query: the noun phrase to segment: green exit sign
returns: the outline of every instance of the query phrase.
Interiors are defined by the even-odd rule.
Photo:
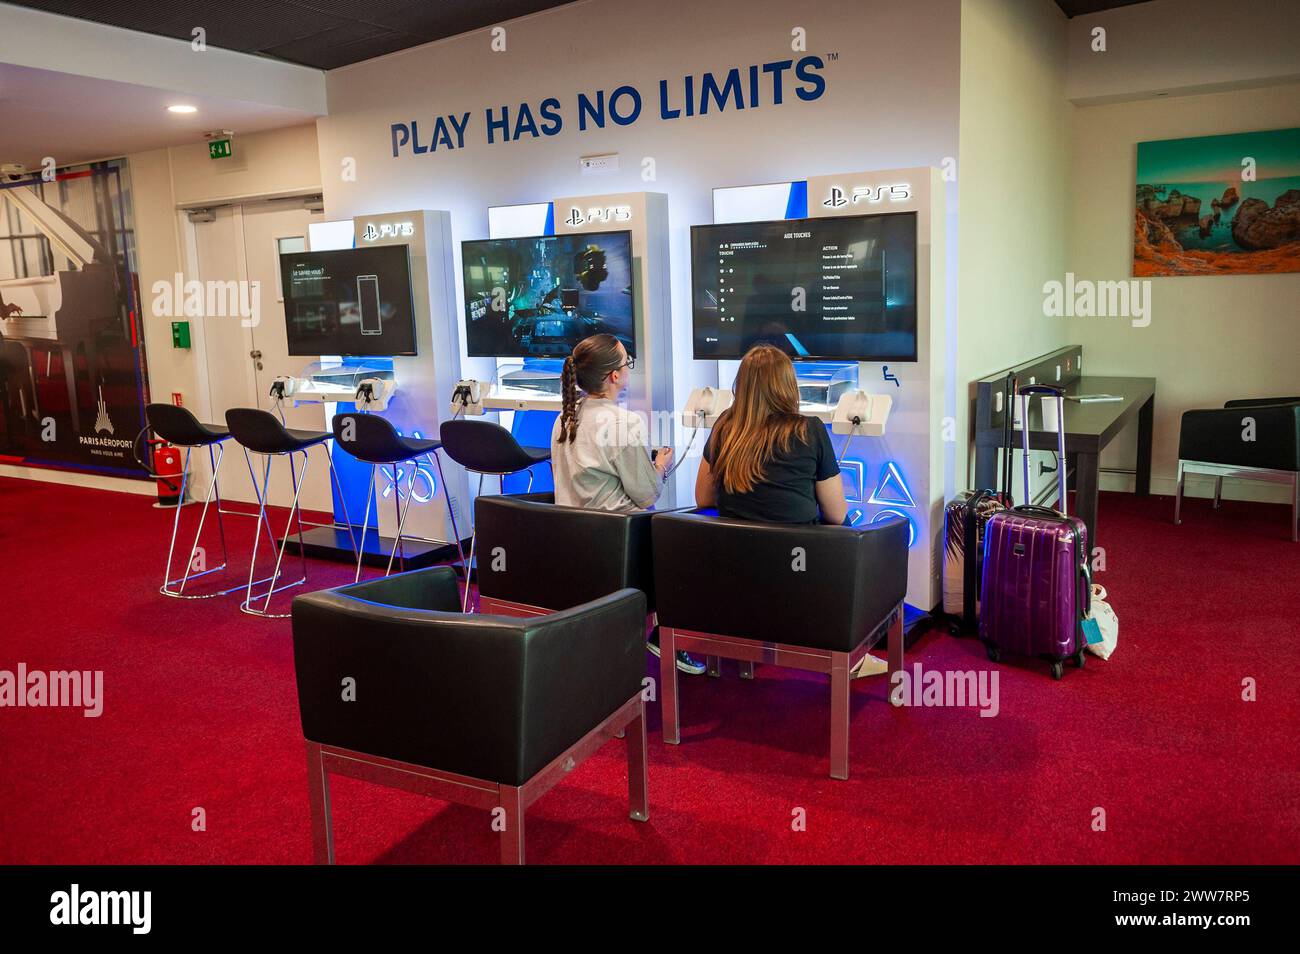
[[[211,159],[227,158],[232,156],[233,152],[232,140],[229,137],[209,140],[209,153]]]

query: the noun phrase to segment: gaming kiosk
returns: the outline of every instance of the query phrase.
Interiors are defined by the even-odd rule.
[[[719,189],[714,192],[715,224],[692,228],[693,391],[681,421],[686,427],[708,428],[729,403],[739,360],[754,343],[767,342],[781,348],[795,361],[802,411],[830,424],[854,524],[904,516],[910,525],[907,603],[926,612],[938,604],[943,482],[942,430],[944,291],[943,193],[938,169],[911,168],[809,178],[805,181]]]
[[[313,240],[310,251],[280,256],[291,354],[325,355],[301,377],[278,379],[281,399],[294,403],[325,403],[326,420],[345,412],[381,414],[404,436],[436,439],[447,394],[461,375],[449,212],[424,210],[355,217],[351,244]],[[336,443],[331,450],[345,500],[335,490],[335,526],[311,529],[303,536],[307,555],[351,560],[351,539],[345,520],[375,514],[364,535],[363,561],[374,566],[388,563],[402,515],[402,565],[409,569],[455,555],[455,537],[468,512],[464,473],[452,461],[441,460],[441,472],[425,457],[376,469],[372,492],[372,467],[355,459]]]
[[[491,358],[495,365],[492,379],[463,382],[475,400],[458,399],[449,409],[455,414],[496,413],[521,444],[548,448],[554,420],[561,407],[560,376],[563,360],[581,339],[600,332],[616,335],[635,359],[626,398],[629,409],[646,417],[651,444],[671,444],[672,369],[667,196],[655,193],[638,192],[560,199],[528,206],[497,207],[489,211],[490,238],[462,243],[466,347],[469,358]],[[523,492],[529,478],[520,474],[502,481],[506,492]],[[531,477],[533,491],[551,488],[549,467]],[[661,499],[661,506],[672,505],[671,484]]]

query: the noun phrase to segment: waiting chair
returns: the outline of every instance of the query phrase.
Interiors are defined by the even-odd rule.
[[[691,514],[659,514],[651,521],[661,653],[661,703],[665,743],[680,743],[677,673],[672,661],[677,650],[827,673],[831,676],[831,729],[830,776],[841,780],[848,777],[851,672],[887,630],[890,678],[903,667],[903,604],[907,583],[908,523],[903,517],[861,527],[814,526],[767,524]]]
[[[1214,508],[1220,507],[1223,478],[1230,477],[1283,483],[1291,486],[1291,541],[1300,540],[1300,397],[1229,400],[1222,409],[1198,409],[1184,412],[1181,419],[1174,524],[1180,524],[1185,477],[1188,473],[1211,475],[1216,478]]]
[[[301,492],[309,463],[308,452],[311,448],[325,445],[332,437],[330,432],[286,428],[273,413],[254,408],[232,408],[225,412],[230,434],[243,449],[254,491],[259,503],[258,529],[254,536],[246,595],[239,609],[247,614],[270,618],[288,618],[289,613],[273,614],[269,612],[272,597],[279,592],[306,582],[306,553],[300,504]],[[264,526],[274,548],[274,537],[266,512],[270,487],[271,462],[277,456],[287,458],[294,495],[274,567],[266,593],[254,596],[253,592],[258,544]],[[299,548],[302,565],[302,578],[290,583],[279,584],[282,561],[295,518],[297,517]],[[266,460],[260,488],[249,453],[263,455]],[[343,501],[343,491],[327,447],[325,455],[338,497]],[[359,556],[359,546],[343,502],[344,514],[355,555]],[[302,469],[295,470],[293,454],[302,453]],[[253,607],[253,601],[266,599],[260,609]]]
[[[520,446],[509,430],[494,422],[478,419],[454,419],[441,423],[440,434],[443,448],[450,458],[468,471],[479,475],[477,495],[481,497],[485,475],[499,476],[501,491],[504,495],[504,477],[527,470],[529,479],[525,493],[531,492],[534,476],[532,468],[536,465],[550,460],[550,448]],[[464,595],[463,609],[468,610],[471,596],[471,574],[475,574],[474,557],[477,527],[471,535],[471,545],[468,557],[463,563],[466,584]]]
[[[367,532],[372,498],[377,512],[379,503],[375,493],[376,474],[379,466],[393,466],[394,504],[397,511],[398,521],[394,543],[384,575],[391,573],[395,559],[402,553],[401,570],[405,570],[403,540],[403,534],[413,494],[416,469],[413,465],[405,503],[399,503],[396,489],[398,482],[396,465],[424,457],[435,467],[446,504],[455,546],[463,564],[465,557],[456,523],[454,510],[437,451],[442,445],[439,440],[401,436],[391,422],[379,415],[354,411],[335,414],[331,422],[335,441],[355,458],[371,465],[365,512],[361,526],[362,535]],[[360,580],[364,551],[364,546],[359,548],[355,580]]]
[[[646,596],[648,612],[654,612],[654,583],[650,525],[653,512],[617,513],[556,505],[552,493],[478,497],[475,506],[475,529],[485,555],[477,572],[480,611],[513,615],[540,615],[586,602],[623,588],[639,589]]]
[[[524,863],[524,810],[614,735],[626,734],[631,819],[648,819],[645,722],[643,697],[645,596],[626,588],[556,614],[526,618],[461,613],[455,569],[442,565],[297,597],[292,605],[294,660],[303,733],[306,741],[315,862],[334,863],[328,775],[339,774],[463,804],[505,811],[500,855],[505,863]]]

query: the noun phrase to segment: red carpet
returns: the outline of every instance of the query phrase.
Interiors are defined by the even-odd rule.
[[[855,687],[850,781],[828,778],[828,699],[824,677],[761,666],[753,683],[739,681],[732,662],[721,680],[682,676],[683,745],[662,744],[656,704],[650,716],[650,822],[628,821],[622,742],[610,744],[528,811],[528,854],[533,863],[1295,863],[1300,855],[1300,684],[1300,545],[1288,541],[1283,507],[1228,502],[1216,513],[1202,499],[1188,502],[1183,527],[1171,526],[1172,500],[1109,494],[1102,501],[1103,582],[1122,622],[1118,652],[1054,683],[1040,661],[1000,665],[1000,714],[982,719],[974,708],[890,708],[882,676]],[[297,713],[288,621],[263,621],[240,614],[233,599],[181,602],[157,594],[171,513],[151,509],[147,498],[0,478],[0,668],[104,670],[104,713],[96,720],[75,709],[0,708],[0,863],[305,863],[311,861],[304,753]],[[345,863],[496,863],[500,853],[487,813],[337,778],[333,783],[338,858]],[[923,635],[907,661],[938,669],[991,669],[979,644],[935,630]],[[253,524],[248,519],[228,522],[239,573]],[[311,564],[316,587],[351,579],[340,565]],[[1258,701],[1241,701],[1246,677],[1256,680]],[[195,807],[206,813],[206,832],[190,828]],[[806,831],[791,830],[796,808],[806,811]],[[1105,809],[1106,831],[1092,830],[1095,808]]]

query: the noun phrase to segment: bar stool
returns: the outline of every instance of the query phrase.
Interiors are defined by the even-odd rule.
[[[259,502],[259,531],[255,534],[245,600],[239,605],[242,612],[267,618],[288,618],[291,613],[273,614],[268,611],[273,594],[306,582],[306,558],[300,502],[300,496],[309,463],[308,450],[314,446],[323,445],[333,436],[330,432],[286,428],[276,416],[264,410],[252,408],[233,408],[226,411],[226,419],[230,434],[243,449],[255,492]],[[261,527],[265,527],[274,547],[274,539],[266,513],[272,459],[277,456],[287,456],[294,496],[275,565],[261,610],[253,607],[254,574]],[[283,557],[296,514],[303,576],[292,583],[278,585]],[[327,450],[326,456],[334,486],[342,503],[355,555],[359,550],[337,474]],[[263,455],[266,460],[261,489],[253,469],[249,452]],[[303,455],[301,471],[295,471],[293,456],[296,452]],[[259,593],[255,599],[261,600],[264,595]]]
[[[509,430],[494,422],[476,419],[453,419],[442,423],[440,429],[442,447],[449,457],[468,471],[479,475],[478,494],[482,493],[484,477],[489,474],[498,476],[504,494],[504,477],[527,470],[530,475],[526,493],[531,492],[534,475],[531,467],[551,459],[550,448],[528,447],[519,444]],[[472,534],[468,560],[463,563],[466,584],[463,609],[467,613],[470,599],[470,575],[473,562],[477,529]]]
[[[185,448],[184,460],[178,504],[176,508],[163,583],[158,592],[168,597],[186,599],[205,599],[226,595],[242,588],[238,585],[218,592],[202,594],[186,594],[184,590],[189,581],[226,569],[228,562],[228,553],[222,516],[226,511],[222,509],[217,475],[224,455],[224,445],[231,435],[225,426],[202,424],[188,409],[171,404],[152,403],[146,406],[146,417],[150,428],[162,439],[175,446]],[[182,508],[189,479],[192,450],[206,448],[209,458],[212,476],[205,495],[196,533],[187,558],[185,573],[177,580],[170,576]],[[221,565],[193,573],[194,560],[210,505],[215,495],[217,505],[217,520],[222,550]]]
[[[465,559],[450,497],[437,450],[443,446],[440,440],[401,436],[390,421],[378,415],[353,411],[335,414],[331,422],[335,441],[356,459],[371,465],[365,512],[362,524],[362,543],[367,529],[372,497],[378,513],[379,502],[375,492],[376,472],[380,466],[394,466],[393,485],[397,487],[399,477],[396,465],[425,457],[436,468],[445,499],[455,544],[462,563]],[[389,576],[400,549],[402,553],[401,570],[405,570],[402,541],[404,528],[413,493],[416,469],[412,467],[406,502],[401,504],[395,491],[394,504],[398,519],[397,533],[384,576]],[[360,579],[364,549],[363,545],[359,551],[355,581]]]

